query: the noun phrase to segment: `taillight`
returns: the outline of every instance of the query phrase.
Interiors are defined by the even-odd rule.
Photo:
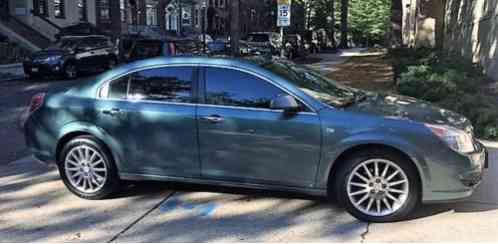
[[[30,102],[29,109],[29,113],[32,113],[39,109],[43,104],[44,103],[45,95],[47,94],[43,93],[39,93],[35,95],[34,95],[31,100]]]

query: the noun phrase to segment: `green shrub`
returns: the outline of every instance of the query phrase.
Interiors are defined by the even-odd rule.
[[[409,96],[429,101],[435,103],[436,105],[459,113],[471,120],[475,128],[475,132],[478,137],[483,139],[498,140],[498,105],[496,99],[480,92],[480,88],[487,80],[483,73],[481,68],[471,63],[460,57],[440,53],[430,49],[402,49],[390,51],[390,53],[396,73],[398,82],[397,89],[400,94]]]

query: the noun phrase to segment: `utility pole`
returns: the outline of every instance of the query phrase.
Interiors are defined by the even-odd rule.
[[[231,51],[232,55],[236,57],[240,55],[239,43],[240,39],[240,0],[232,0],[230,1],[231,5],[230,7],[231,13],[230,30],[231,36],[230,40],[231,44]]]

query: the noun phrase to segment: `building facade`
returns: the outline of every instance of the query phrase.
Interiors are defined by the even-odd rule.
[[[486,74],[490,77],[498,80],[498,0],[402,0],[404,8],[403,13],[403,41],[406,46],[415,47],[437,47],[452,53],[458,54],[467,59],[481,66]]]
[[[24,44],[31,49],[43,48],[53,40],[61,28],[81,22],[89,22],[107,34],[115,36],[121,34],[142,32],[146,30],[189,33],[202,33],[203,29],[207,33],[215,37],[227,37],[230,30],[229,26],[231,15],[230,7],[232,0],[2,0],[0,30],[8,35]],[[240,0],[240,21],[242,36],[248,32],[277,31],[276,24],[276,12],[277,0]]]

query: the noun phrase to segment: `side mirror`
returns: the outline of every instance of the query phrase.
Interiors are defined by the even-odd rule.
[[[270,108],[276,110],[284,110],[285,113],[294,113],[298,112],[300,107],[295,98],[289,95],[283,95],[285,96],[280,96],[272,100],[270,104]]]

